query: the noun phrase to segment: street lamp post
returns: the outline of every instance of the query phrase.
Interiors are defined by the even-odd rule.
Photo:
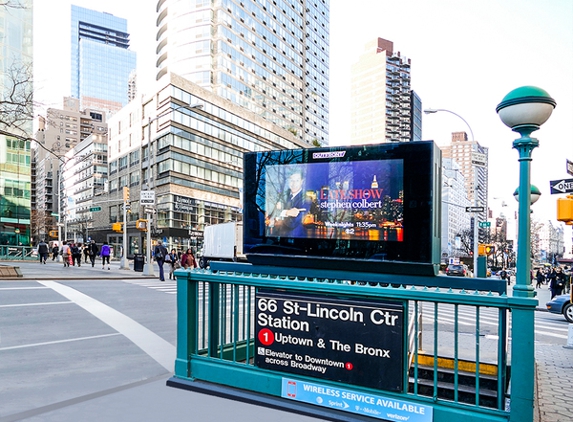
[[[516,283],[513,289],[513,295],[519,303],[526,299],[534,299],[535,293],[531,281],[531,261],[530,254],[531,244],[530,221],[531,189],[530,179],[532,150],[540,144],[537,139],[530,137],[531,133],[539,129],[541,125],[547,121],[556,105],[555,101],[545,90],[532,86],[525,86],[516,89],[507,94],[495,109],[503,123],[513,131],[519,133],[520,137],[513,141],[513,147],[519,151],[519,179],[518,196],[519,200],[518,213],[518,238]],[[534,312],[529,308],[517,306],[513,309],[512,324],[512,369],[512,378],[511,383],[512,399],[510,421],[514,422],[528,420],[533,420],[534,373]]]
[[[61,159],[58,159],[57,174],[57,198],[58,196],[57,213],[58,243],[58,247],[61,252],[62,248],[62,228],[61,205]],[[61,253],[58,256],[58,262],[63,262],[63,257]]]
[[[472,217],[474,221],[473,234],[473,269],[474,277],[478,276],[477,268],[478,270],[478,222],[476,217],[477,213],[473,213],[475,217]],[[434,114],[438,112],[446,112],[454,115],[461,119],[465,123],[468,128],[471,135],[472,142],[476,142],[475,141],[474,135],[470,125],[463,117],[456,113],[452,111],[445,109],[425,109],[424,112],[426,114]],[[474,199],[473,203],[474,207],[478,207],[477,188],[477,172],[474,168],[474,179],[473,183],[474,187]]]
[[[153,118],[149,115],[148,120],[147,153],[147,177],[145,185],[147,191],[151,191],[151,156],[152,158],[151,149],[151,124],[161,118],[177,110],[185,108],[188,109],[197,108],[201,108],[204,106],[200,104],[193,104],[191,105],[187,104],[185,105],[179,106],[169,110]],[[147,212],[146,215],[147,222],[146,239],[147,246],[146,249],[146,260],[143,269],[143,275],[148,276],[155,276],[153,266],[151,262],[151,219],[152,215],[151,212]]]

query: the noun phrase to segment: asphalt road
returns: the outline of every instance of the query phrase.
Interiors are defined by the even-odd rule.
[[[54,262],[42,266],[38,262],[20,263],[27,280],[0,280],[0,422],[23,420],[28,421],[164,421],[184,420],[249,422],[255,420],[310,422],[319,419],[168,387],[165,382],[172,376],[176,341],[176,287],[174,281],[162,283],[156,278],[142,278],[140,273],[119,269],[118,263],[112,263],[111,271],[89,266],[66,268]],[[548,345],[564,345],[567,337],[567,324],[562,316],[536,311],[536,341]],[[540,309],[544,307],[548,292],[539,290]]]
[[[168,387],[165,382],[172,376],[175,357],[176,331],[176,299],[174,282],[161,283],[156,279],[106,279],[101,269],[85,268],[70,268],[67,277],[76,274],[83,279],[0,280],[0,422],[23,420],[28,421],[169,421],[173,420],[240,421],[264,420],[294,422],[316,421],[316,419]],[[55,262],[45,274],[52,270],[62,273],[63,269]],[[87,278],[82,271],[97,271],[95,278]],[[113,267],[108,276],[121,277]]]

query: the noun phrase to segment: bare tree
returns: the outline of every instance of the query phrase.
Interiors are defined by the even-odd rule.
[[[34,117],[33,86],[33,74],[32,63],[25,61],[15,60],[8,69],[5,70],[3,76],[0,80],[0,128],[3,134],[11,134],[18,131],[28,136],[29,126]],[[21,0],[0,0],[0,7],[7,9],[28,9],[27,3]],[[8,61],[11,57],[5,57]]]
[[[470,229],[465,229],[460,232],[455,236],[460,238],[460,246],[459,250],[462,256],[472,257],[473,253],[473,231]]]
[[[33,98],[32,70],[31,65],[23,63],[14,63],[8,70],[4,76],[2,90],[0,98],[0,128],[12,132],[15,128],[23,133],[27,133],[27,129],[34,116],[33,111],[34,107]]]
[[[22,4],[22,0],[0,0],[0,6],[6,8],[22,9],[26,9],[27,7],[26,5]]]

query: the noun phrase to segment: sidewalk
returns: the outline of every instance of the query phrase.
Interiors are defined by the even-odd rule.
[[[563,345],[547,344],[535,343],[536,370],[535,377],[536,394],[535,399],[535,422],[567,422],[573,420],[573,396],[568,392],[573,381],[573,349],[565,349],[566,341]],[[542,288],[536,289],[539,302],[538,311],[546,311],[545,303],[550,300],[551,295],[546,284]]]
[[[256,419],[289,422],[308,422],[325,420],[279,410],[178,389],[166,387],[166,382],[172,374],[166,373],[164,377],[142,381],[133,385],[103,392],[93,397],[79,398],[73,402],[55,405],[53,410],[46,413],[47,408],[31,411],[28,420],[49,421],[101,420],[114,421],[120,417],[124,421],[173,420],[188,420],[191,415],[205,421],[233,420],[238,422]],[[535,422],[564,422],[573,420],[573,396],[568,391],[573,379],[573,350],[556,344],[535,343],[536,370],[535,375]],[[77,267],[64,268],[62,263],[50,261],[44,266],[37,261],[1,261],[0,265],[20,266],[23,276],[20,280],[52,279],[56,280],[75,279],[158,279],[158,267],[154,265],[155,277],[146,277],[140,272],[133,271],[133,262],[130,262],[130,270],[119,270],[119,261],[112,261],[111,270],[101,269],[101,261],[92,268],[90,263]],[[544,285],[541,289],[537,289],[538,311],[546,312],[545,303],[550,300],[550,292]],[[94,418],[85,418],[91,414]],[[507,294],[511,295],[511,287]]]
[[[128,279],[155,278],[153,277],[144,276],[142,272],[137,272],[133,270],[133,260],[127,260],[131,269],[120,269],[120,264],[119,260],[112,260],[110,264],[110,270],[106,268],[102,270],[101,259],[96,260],[94,267],[92,267],[90,262],[86,263],[82,262],[80,267],[76,266],[64,267],[62,262],[53,261],[49,259],[46,264],[41,264],[39,260],[13,261],[0,261],[0,266],[10,266],[19,267],[22,274],[23,275],[15,280],[54,279],[64,280],[67,279]],[[154,273],[158,279],[159,272],[157,264],[153,262],[154,268]]]

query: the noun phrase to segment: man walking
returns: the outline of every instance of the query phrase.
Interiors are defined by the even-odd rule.
[[[47,244],[46,244],[44,240],[41,240],[38,245],[37,251],[40,258],[40,262],[45,265],[49,254],[49,248]]]
[[[72,265],[75,266],[77,262],[77,266],[80,267],[81,265],[81,244],[75,243],[76,244],[72,244],[71,248],[72,260]]]
[[[89,243],[86,247],[86,251],[87,249],[89,257],[91,264],[94,268],[96,255],[98,254],[99,249],[96,243],[95,244],[95,240],[91,240],[90,245]]]
[[[165,261],[165,258],[168,253],[167,249],[162,245],[162,241],[159,241],[154,249],[154,257],[158,265],[159,269],[159,275],[160,281],[165,281],[164,274],[163,266]]]

